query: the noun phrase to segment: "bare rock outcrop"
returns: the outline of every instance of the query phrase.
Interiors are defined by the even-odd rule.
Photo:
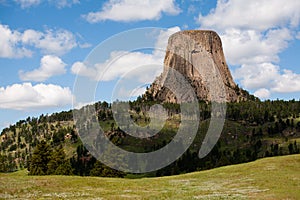
[[[193,30],[186,31],[180,31],[170,36],[164,61],[164,68],[163,72],[154,82],[146,92],[143,98],[165,102],[178,103],[185,100],[184,94],[180,97],[176,96],[175,93],[165,86],[166,80],[172,83],[173,82],[178,81],[173,72],[176,71],[183,75],[183,76],[193,88],[196,95],[199,100],[208,101],[223,99],[227,102],[236,102],[246,100],[246,95],[243,90],[238,87],[234,81],[225,60],[221,40],[217,33],[213,31]]]

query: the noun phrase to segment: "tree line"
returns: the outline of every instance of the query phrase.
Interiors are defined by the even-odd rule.
[[[226,122],[220,140],[207,157],[200,160],[197,155],[203,136],[206,132],[208,122],[209,124],[211,104],[206,102],[199,102],[200,115],[201,121],[200,128],[193,144],[178,160],[165,168],[149,174],[155,176],[171,175],[176,174],[212,168],[220,166],[251,161],[263,157],[283,155],[299,153],[299,146],[297,142],[300,137],[300,101],[293,100],[289,101],[276,100],[263,102],[256,100],[237,103],[227,103]],[[38,118],[30,117],[6,128],[1,132],[0,153],[0,172],[8,172],[27,168],[30,175],[45,175],[58,174],[67,175],[123,177],[127,175],[114,170],[97,161],[82,144],[75,127],[70,122],[73,118],[71,110],[51,115],[42,115]],[[156,150],[164,146],[170,142],[176,133],[176,127],[165,127],[154,137],[146,139],[138,139],[128,135],[119,128],[113,118],[112,104],[105,102],[96,102],[95,106],[97,114],[97,119],[108,133],[111,141],[122,148],[132,151],[143,152],[148,152]],[[152,105],[159,102],[150,101],[146,102],[140,101],[129,102],[132,120],[137,123],[145,124],[149,123],[146,113]],[[170,118],[180,115],[180,105],[168,103],[163,104]],[[73,154],[66,155],[66,148],[73,147]]]

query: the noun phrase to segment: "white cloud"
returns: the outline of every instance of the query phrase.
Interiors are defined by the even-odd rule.
[[[77,74],[81,76],[88,77],[92,78],[92,79],[96,80],[97,73],[96,69],[92,67],[87,67],[84,63],[77,61],[79,62],[76,62],[72,65],[71,70],[71,71],[73,74]]]
[[[44,56],[43,56],[40,62],[40,66],[39,68],[32,71],[27,72],[19,71],[19,77],[24,81],[43,81],[53,76],[58,75],[64,74],[66,71],[65,67],[66,65],[59,57],[51,55],[46,55]]]
[[[300,91],[297,79],[300,75],[288,70],[281,70],[278,64],[280,60],[279,54],[285,50],[291,41],[297,38],[297,31],[300,20],[300,1],[289,0],[285,1],[277,0],[253,0],[246,3],[239,0],[218,0],[216,8],[211,10],[208,15],[204,16],[200,14],[198,20],[201,29],[211,29],[215,30],[219,33],[223,43],[225,56],[229,64],[241,66],[234,71],[233,75],[236,80],[240,80],[242,86],[246,89],[255,89],[257,94],[263,97],[267,97],[267,89],[271,96],[271,92],[291,92]]]
[[[51,84],[45,85],[47,84],[41,84],[33,85],[30,83],[25,83],[21,84],[15,84],[5,87],[0,87],[0,108],[3,109],[26,110],[37,109],[49,107],[59,107],[69,105],[71,105],[73,96],[69,88],[64,88],[60,86]]]
[[[24,31],[23,33],[15,30],[11,30],[7,25],[0,24],[0,57],[7,58],[15,58],[28,57],[32,56],[33,52],[28,48],[33,47],[40,49],[43,53],[48,54],[61,55],[65,53],[78,46],[75,35],[68,31],[62,29],[58,30],[54,30],[48,29],[44,32],[42,32],[30,29]]]
[[[161,18],[162,12],[171,15],[176,15],[180,13],[180,9],[177,6],[174,0],[166,0],[162,1],[152,0],[143,1],[131,0],[110,0],[104,4],[101,11],[95,12],[91,12],[83,16],[88,22],[92,23],[96,23],[102,21],[108,20],[117,21],[127,22],[131,21],[152,20],[157,20]]]
[[[78,0],[48,0],[49,2],[55,4],[56,7],[60,9],[66,7],[70,7],[74,4],[78,4],[81,2]]]
[[[78,0],[49,0],[47,1],[51,4],[54,4],[56,7],[60,9],[60,8],[69,7],[73,5],[74,4],[78,4],[81,2]],[[22,9],[28,8],[34,6],[36,6],[42,3],[42,1],[40,0],[14,0],[16,3],[20,5]]]
[[[254,95],[262,99],[268,99],[269,98],[271,94],[269,90],[264,88],[262,88],[260,89],[255,92],[254,91]]]
[[[249,64],[269,62],[278,62],[279,58],[278,54],[284,50],[288,46],[288,42],[292,39],[291,31],[285,28],[268,30],[266,34],[258,31],[252,30],[245,30],[237,29],[231,28],[233,29],[226,29],[224,33],[221,36],[224,47],[224,52],[228,62],[234,65]]]
[[[42,50],[45,53],[50,54],[61,55],[69,51],[77,46],[77,44],[75,36],[70,32],[66,30],[62,30],[62,29],[54,31],[55,30],[47,29],[45,33],[29,29],[29,30],[24,31],[22,35],[22,42],[25,44],[31,45]]]
[[[137,95],[144,93],[146,85],[151,84],[154,80],[163,70],[163,64],[167,43],[169,36],[175,32],[180,31],[178,26],[158,32],[154,31],[153,33],[157,34],[154,44],[154,48],[151,53],[139,52],[115,51],[111,52],[108,58],[103,62],[89,64],[89,62],[98,62],[94,60],[89,60],[84,63],[82,62],[75,62],[71,68],[71,72],[80,76],[89,78],[83,81],[91,80],[104,82],[105,81],[112,81],[113,88],[111,92],[113,96],[107,97],[113,100],[128,100]],[[154,36],[151,32],[147,37]],[[101,84],[100,85],[98,89],[101,91]],[[84,97],[88,95],[80,95]],[[78,100],[83,102],[86,100]]]
[[[283,1],[281,0],[253,0],[245,2],[238,0],[218,0],[217,6],[211,13],[206,16],[199,15],[199,21],[202,27],[214,27],[218,30],[224,30],[229,28],[248,29],[263,31],[270,28],[291,26],[294,27],[299,24],[300,16],[300,1],[290,0]]]
[[[269,63],[265,63],[258,65],[244,65],[239,68],[233,72],[233,75],[236,80],[240,80],[242,84],[245,88],[249,89],[258,90],[254,94],[259,97],[266,98],[266,91],[267,89],[271,95],[271,92],[285,93],[296,92],[300,92],[300,74],[293,73],[291,70],[286,70],[280,71],[280,67]]]
[[[274,80],[278,79],[279,73],[279,66],[274,65],[269,63],[262,63],[264,64],[254,65],[243,65],[239,68],[233,72],[233,76],[236,80],[240,80],[243,86],[249,89],[256,89],[266,87],[270,87],[274,84]]]
[[[147,82],[147,83],[153,79],[153,77],[157,76],[162,69],[163,59],[160,57],[153,56],[152,54],[147,54],[139,52],[128,52],[116,51],[111,53],[110,58],[103,63],[98,63],[93,66],[87,66],[81,62],[77,62],[73,64],[71,70],[73,74],[78,74],[81,76],[85,76],[97,81],[109,81],[114,80],[129,73],[131,76],[136,75],[137,71],[136,70],[143,65],[145,70],[143,74],[140,74],[140,78],[142,82]],[[149,70],[145,69],[149,67]],[[149,73],[145,73],[146,70]]]
[[[92,44],[88,43],[83,43],[79,44],[79,47],[82,48],[87,48],[92,47]]]
[[[105,71],[105,76],[103,76],[101,80],[106,81],[113,80],[125,75],[129,75],[133,76],[139,74],[141,82],[149,82],[162,71],[162,67],[163,61],[161,57],[156,57],[151,54],[147,54],[139,52],[129,52],[131,53],[125,52],[112,52],[111,57],[108,61],[103,64],[96,64],[96,68],[100,69],[104,69],[107,67]],[[139,71],[136,70],[142,66],[145,71],[141,76]],[[119,57],[119,53],[124,54]]]
[[[133,77],[137,78],[139,82],[144,84],[151,83],[157,75],[161,73],[163,69],[163,61],[165,54],[165,50],[167,46],[169,36],[174,33],[180,31],[180,27],[173,27],[168,29],[160,31],[155,44],[154,43],[155,48],[152,54],[148,54],[140,52],[135,52],[117,51],[111,52],[110,56],[105,62],[101,63],[97,63],[93,66],[87,66],[81,62],[76,62],[72,65],[71,72],[78,75],[88,77],[94,80],[99,81],[107,81],[114,80],[123,76],[126,75],[129,77]],[[102,76],[104,72],[106,76]]]
[[[296,74],[294,73],[290,70],[283,70],[284,73],[276,80],[276,84],[272,89],[272,91],[277,92],[283,93],[298,92],[300,91],[300,74]]]
[[[41,0],[13,0],[17,3],[20,4],[21,8],[27,8],[38,5],[41,3]]]
[[[155,50],[154,55],[159,56],[164,58],[166,49],[167,47],[169,37],[173,34],[180,31],[181,29],[177,26],[173,27],[172,27],[165,30],[161,30],[159,34],[155,45],[156,51]]]
[[[32,55],[32,52],[24,47],[20,46],[21,44],[20,37],[21,39],[22,35],[20,32],[10,30],[8,26],[0,24],[0,57],[9,58],[13,58],[28,57]]]

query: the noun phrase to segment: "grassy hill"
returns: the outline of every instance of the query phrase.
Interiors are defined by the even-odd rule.
[[[300,199],[300,154],[287,156],[260,159],[256,161],[248,163],[222,167],[204,171],[168,177],[133,179],[106,178],[94,177],[64,176],[28,176],[24,170],[8,174],[0,174],[0,199],[60,199],[265,199]]]
[[[46,174],[62,174],[62,168],[71,168],[70,174],[87,176],[91,175],[98,176],[124,176],[109,170],[104,166],[97,165],[96,160],[81,142],[78,132],[89,132],[85,128],[95,129],[99,124],[111,142],[127,151],[144,153],[154,151],[163,147],[173,139],[181,123],[180,105],[176,104],[162,104],[167,111],[168,117],[162,130],[153,137],[143,139],[130,136],[119,127],[113,116],[112,105],[105,102],[98,102],[93,105],[87,105],[81,110],[97,109],[87,120],[83,114],[83,126],[73,124],[73,110],[36,117],[29,117],[25,120],[21,120],[1,131],[0,138],[0,172],[12,172],[26,168],[31,169],[31,175],[41,171]],[[209,169],[227,165],[249,162],[260,158],[300,153],[300,101],[285,101],[278,100],[274,101],[251,101],[227,104],[226,119],[220,138],[210,153],[204,159],[199,159],[197,155],[207,131],[211,116],[211,105],[204,102],[199,102],[200,120],[198,132],[190,148],[174,163],[164,168],[151,173],[144,176],[165,176]],[[157,102],[145,102],[135,101],[130,103],[130,118],[134,123],[146,127],[149,123],[151,118],[147,115],[149,108]],[[39,161],[37,157],[32,158],[35,151],[37,156],[41,150],[36,147],[44,140],[52,149],[48,152],[50,158],[41,164],[47,167],[36,166],[34,161]],[[58,160],[54,152],[60,152],[62,159]],[[53,162],[58,164],[48,166],[48,162]]]

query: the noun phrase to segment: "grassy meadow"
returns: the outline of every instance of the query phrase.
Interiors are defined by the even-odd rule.
[[[222,167],[210,170],[181,175],[175,176],[155,178],[128,179],[93,177],[65,176],[28,176],[25,170],[7,174],[0,174],[0,199],[265,199],[300,199],[300,154],[288,156],[265,158],[249,163]]]

